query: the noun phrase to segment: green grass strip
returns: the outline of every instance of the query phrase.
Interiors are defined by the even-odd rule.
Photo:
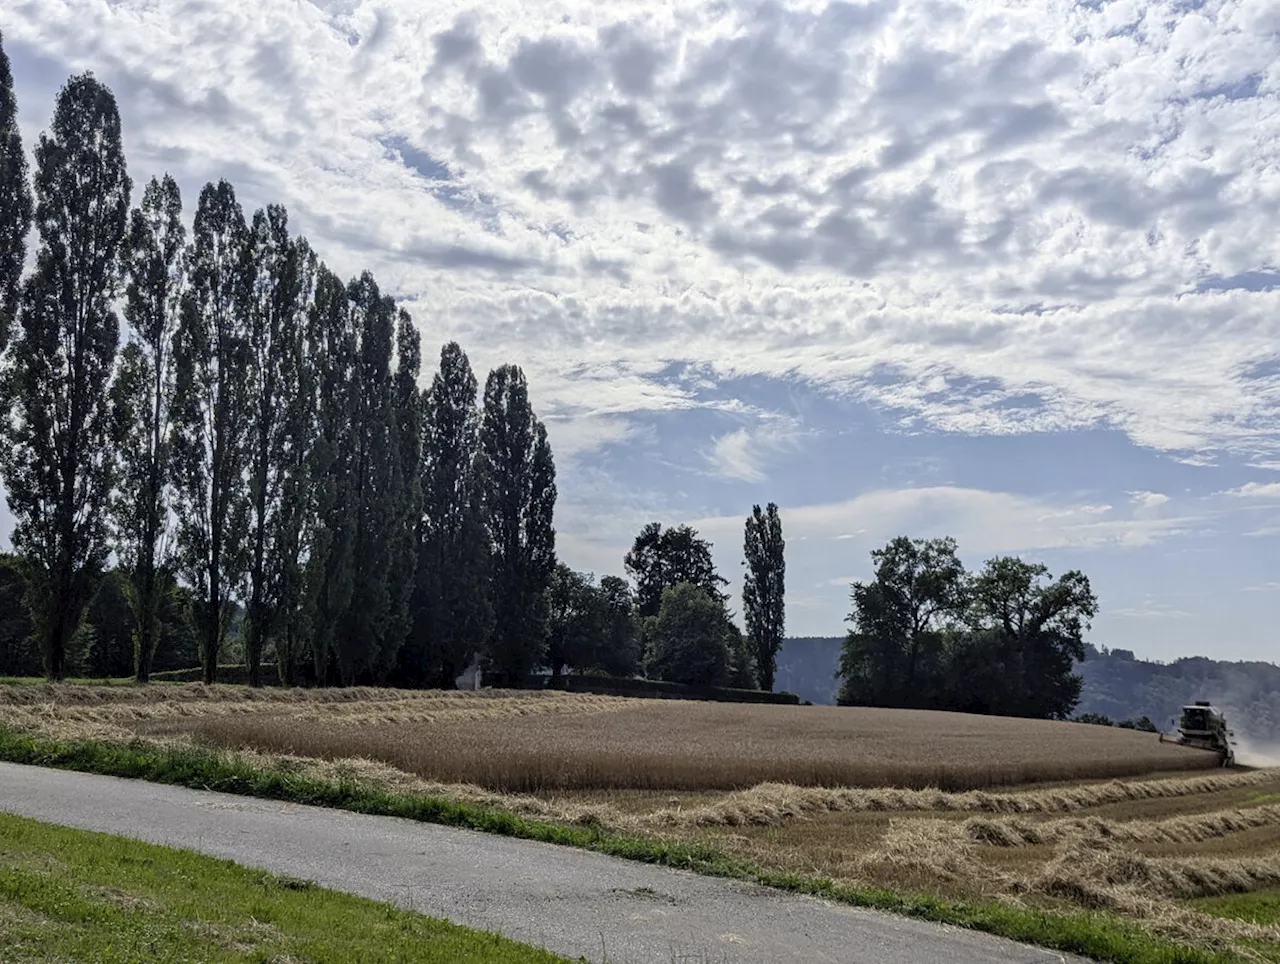
[[[1131,922],[1103,913],[1046,911],[1015,907],[987,900],[961,902],[845,885],[829,879],[774,871],[726,855],[714,847],[618,835],[596,827],[563,825],[444,798],[386,791],[343,779],[329,780],[260,765],[214,749],[198,747],[165,747],[143,742],[122,743],[90,740],[56,740],[0,726],[0,760],[145,780],[153,782],[415,820],[586,849],[621,858],[756,882],[779,889],[975,930],[1115,964],[1229,964],[1242,958],[1178,945],[1150,935]]]
[[[309,961],[313,964],[344,964],[348,961],[429,964],[555,964],[567,959],[487,932],[480,932],[377,902],[187,851],[0,814],[0,960],[29,962],[90,961],[112,964],[155,962]]]

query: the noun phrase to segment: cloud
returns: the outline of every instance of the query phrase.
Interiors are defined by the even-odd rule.
[[[740,427],[714,438],[711,448],[703,453],[709,474],[720,478],[749,482],[760,482],[768,477],[767,470],[774,459],[783,452],[796,450],[805,431],[795,419],[768,415],[752,427]]]
[[[1158,602],[1149,600],[1141,606],[1120,608],[1112,611],[1110,615],[1126,619],[1155,619],[1186,618],[1192,616],[1192,613]]]
[[[725,434],[716,439],[712,451],[706,456],[715,473],[723,477],[751,481],[760,481],[766,477],[760,466],[759,452],[753,450],[751,433],[746,429],[741,428]]]
[[[1131,497],[1132,502],[1144,509],[1154,509],[1166,504],[1170,501],[1170,497],[1161,493],[1146,491],[1132,491],[1128,493]]]
[[[606,415],[550,418],[546,420],[549,442],[558,465],[562,466],[606,447],[624,442],[634,442],[644,434],[642,427],[624,418]]]
[[[1241,588],[1241,592],[1280,592],[1280,582],[1272,581],[1256,585],[1246,586]]]
[[[1280,41],[1247,5],[1227,0],[1209,10],[1156,0],[1139,31],[1120,24],[1112,8],[1036,3],[1012,10],[941,1],[928,11],[895,2],[651,6],[639,3],[526,3],[517,17],[466,4],[294,5],[119,2],[87,12],[69,0],[18,3],[5,27],[16,61],[95,69],[120,95],[134,171],[150,174],[174,166],[190,198],[203,179],[233,173],[247,205],[283,201],[331,265],[349,274],[365,266],[413,306],[428,333],[440,326],[480,349],[502,340],[536,379],[566,378],[573,363],[608,359],[651,370],[673,360],[709,365],[717,377],[732,371],[801,378],[833,394],[850,393],[892,410],[908,425],[976,435],[1112,426],[1144,445],[1203,460],[1216,450],[1273,459],[1280,450],[1280,375],[1249,371],[1276,343],[1280,288],[1228,280],[1266,277],[1280,260],[1267,174],[1280,160],[1280,113],[1270,66],[1280,58]],[[36,130],[49,105],[22,101],[25,130]],[[48,89],[18,73],[19,95]]]
[[[1280,497],[1280,483],[1266,483],[1251,482],[1219,494],[1237,498],[1247,499],[1254,498],[1273,498]]]

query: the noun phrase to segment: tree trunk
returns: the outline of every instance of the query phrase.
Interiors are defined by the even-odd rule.
[[[63,623],[62,608],[59,604],[59,600],[55,597],[49,601],[50,609],[50,618],[46,630],[43,650],[46,680],[50,682],[62,682],[65,676],[65,646],[63,642]]]
[[[263,619],[260,603],[251,603],[249,622],[246,639],[246,660],[248,668],[249,686],[262,687],[261,670],[261,657],[263,646]]]
[[[159,627],[158,613],[159,604],[154,567],[147,567],[135,584],[136,600],[135,617],[138,623],[135,656],[135,681],[141,684],[149,682],[155,653],[158,645]]]
[[[221,639],[221,610],[220,587],[215,564],[210,573],[210,589],[209,610],[207,617],[206,637],[204,649],[203,674],[203,682],[207,685],[213,685],[216,681],[218,652]]]

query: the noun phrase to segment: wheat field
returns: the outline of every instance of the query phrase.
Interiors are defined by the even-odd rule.
[[[704,843],[772,869],[823,875],[845,883],[965,899],[981,897],[1027,906],[1074,907],[1120,914],[1157,933],[1202,946],[1250,953],[1259,941],[1280,944],[1280,926],[1205,914],[1199,902],[1222,895],[1280,893],[1280,769],[1219,769],[1212,754],[1160,743],[1154,734],[1097,726],[913,711],[656,701],[551,692],[497,691],[454,693],[383,690],[262,690],[194,685],[148,687],[0,686],[0,722],[53,736],[209,744],[254,761],[411,793],[444,795],[531,816],[669,840]]]

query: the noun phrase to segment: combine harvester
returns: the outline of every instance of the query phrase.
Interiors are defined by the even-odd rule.
[[[1236,742],[1233,731],[1228,729],[1224,715],[1207,701],[1197,701],[1193,704],[1183,706],[1177,733],[1167,735],[1162,731],[1159,736],[1160,742],[1171,742],[1215,752],[1219,754],[1221,766],[1225,767],[1234,765]]]

